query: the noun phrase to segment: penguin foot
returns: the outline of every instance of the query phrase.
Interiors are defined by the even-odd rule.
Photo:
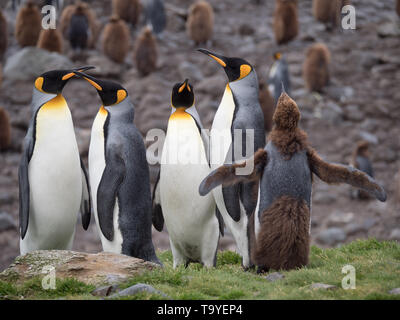
[[[257,274],[261,274],[270,272],[269,271],[269,268],[265,266],[258,266],[257,269]]]

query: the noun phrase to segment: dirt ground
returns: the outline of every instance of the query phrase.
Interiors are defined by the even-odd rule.
[[[371,143],[371,155],[376,179],[383,184],[388,194],[387,203],[380,203],[375,200],[362,201],[350,199],[350,186],[327,186],[316,178],[313,191],[312,220],[312,242],[322,246],[333,246],[359,238],[375,237],[379,239],[395,238],[394,231],[400,227],[399,205],[395,198],[396,184],[396,175],[399,170],[400,137],[400,37],[383,30],[384,26],[398,28],[400,23],[395,11],[395,1],[353,0],[357,15],[357,30],[327,32],[322,24],[314,20],[311,11],[312,0],[299,0],[299,19],[300,31],[297,38],[286,45],[279,46],[275,44],[272,27],[273,20],[274,0],[263,0],[259,6],[254,1],[210,0],[215,12],[215,24],[213,38],[205,47],[228,56],[243,57],[255,66],[259,79],[266,81],[274,51],[282,51],[289,64],[292,86],[291,94],[298,104],[302,114],[301,127],[308,133],[312,146],[326,159],[333,162],[349,163],[354,146],[362,137],[376,143]],[[167,9],[168,21],[167,29],[158,41],[159,59],[157,71],[144,78],[140,77],[133,64],[131,52],[124,65],[114,65],[102,57],[99,42],[98,48],[89,52],[86,61],[75,61],[76,65],[100,61],[104,64],[102,69],[114,69],[114,79],[122,83],[128,90],[135,107],[135,123],[144,135],[150,128],[165,128],[168,119],[170,95],[173,84],[189,76],[194,87],[197,107],[205,127],[209,128],[226,83],[225,73],[215,62],[195,51],[196,47],[189,39],[185,31],[185,21],[170,7],[185,9],[194,1],[169,0]],[[0,91],[0,105],[9,111],[13,126],[12,149],[0,154],[0,212],[9,213],[18,223],[18,166],[22,141],[30,115],[29,105],[33,82],[23,82],[10,86],[5,79]],[[81,153],[86,163],[90,129],[100,103],[95,91],[88,87],[83,91],[81,81],[71,81],[63,92],[73,116]],[[323,42],[329,47],[332,56],[330,84],[321,95],[307,93],[301,73],[306,48],[315,42]],[[18,231],[14,229],[0,232],[0,270],[8,266],[19,253]],[[89,231],[84,232],[81,226],[77,226],[74,250],[96,252],[102,250],[95,224],[91,223]],[[322,242],[320,234],[333,226],[345,231],[345,238]],[[101,1],[90,1],[103,25],[110,13],[110,8]],[[155,247],[163,250],[169,248],[168,235],[153,231]],[[220,249],[236,249],[228,234],[221,242]],[[8,57],[19,50],[11,30]],[[352,212],[351,218],[345,221],[334,218]],[[6,8],[7,20],[13,20],[15,15]],[[140,28],[132,29],[132,39],[136,38]],[[156,175],[156,168],[151,168],[153,183]],[[70,53],[66,47],[65,53],[68,57]]]

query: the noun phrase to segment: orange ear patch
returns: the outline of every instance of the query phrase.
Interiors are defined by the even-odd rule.
[[[44,92],[42,87],[44,82],[44,78],[42,77],[38,77],[35,82],[35,84],[34,84],[36,89],[42,92]]]
[[[125,90],[118,90],[117,93],[117,101],[116,105],[117,104],[124,100],[127,96],[127,94]]]
[[[242,79],[248,75],[251,71],[251,66],[247,65],[248,64],[244,64],[240,66],[240,76],[238,80]]]

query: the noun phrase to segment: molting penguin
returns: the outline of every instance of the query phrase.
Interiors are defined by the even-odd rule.
[[[32,46],[36,46],[39,36],[41,29],[42,16],[37,6],[30,0],[19,11],[16,20],[15,31],[15,35],[18,43],[21,47]]]
[[[0,10],[0,61],[2,60],[5,52],[6,52],[8,45],[8,32],[7,21],[4,15],[3,14],[1,7]]]
[[[226,87],[224,95],[213,120],[210,138],[210,152],[211,168],[216,168],[226,163],[243,159],[243,155],[265,146],[265,134],[262,111],[259,102],[259,87],[256,73],[253,67],[245,60],[238,58],[228,58],[203,49],[198,50],[217,61],[224,69],[228,77],[229,82]],[[243,265],[246,269],[251,266],[250,255],[250,241],[251,231],[249,218],[256,208],[257,188],[256,183],[249,182],[232,187],[218,187],[213,192],[218,209],[226,225],[231,232],[236,242],[239,252],[243,258]],[[246,130],[254,133],[254,140],[251,144],[247,143]],[[250,148],[252,151],[245,150]]]
[[[58,29],[42,29],[39,38],[37,45],[37,47],[46,50],[50,52],[55,52],[62,53],[63,45],[63,38],[61,34]]]
[[[325,44],[321,43],[317,43],[308,48],[306,53],[306,57],[303,64],[303,76],[307,89],[311,91],[321,92],[323,88],[329,83],[330,75],[329,68],[331,56],[329,50]]]
[[[7,111],[1,107],[0,108],[0,151],[4,151],[5,150],[10,146],[11,142],[11,127],[9,115]]]
[[[91,208],[86,172],[80,157],[70,111],[62,93],[64,87],[68,80],[75,76],[75,71],[91,69],[93,67],[85,67],[74,70],[58,70],[46,72],[36,79],[33,91],[32,106],[32,117],[24,143],[23,151],[19,169],[20,211],[20,230],[21,234],[20,249],[22,255],[35,250],[50,249],[71,250],[78,212],[81,211],[83,228],[86,230],[89,224]]]
[[[145,7],[145,19],[147,24],[151,24],[153,32],[157,35],[158,35],[164,31],[166,24],[166,16],[164,2],[163,0],[146,0],[144,5]]]
[[[103,103],[93,123],[89,151],[89,172],[94,213],[104,251],[124,254],[160,264],[153,245],[151,232],[152,218],[152,209],[149,170],[146,158],[146,151],[142,137],[133,123],[134,115],[134,108],[128,96],[128,92],[120,85],[110,81],[98,80],[88,75],[79,74],[96,88]]]
[[[298,34],[298,28],[299,30],[298,21],[298,8],[297,0],[276,0],[275,6],[274,19],[274,30],[276,42],[279,44],[283,44],[288,42],[295,38]]]
[[[289,68],[287,63],[285,59],[283,58],[281,53],[278,52],[273,55],[274,61],[269,72],[268,81],[268,87],[270,91],[274,98],[275,106],[282,92],[282,89],[284,88],[287,93],[290,94],[291,88],[289,73]],[[283,84],[283,88],[282,87]]]
[[[130,44],[130,33],[129,28],[125,22],[117,16],[112,16],[107,24],[104,28],[103,33],[103,51],[106,56],[112,60],[118,63],[123,63],[129,50]]]
[[[208,157],[208,147],[207,140],[203,138],[202,126],[194,102],[194,95],[193,88],[186,79],[183,83],[178,83],[173,87],[171,103],[172,107],[172,112],[168,122],[168,127],[161,158],[159,180],[156,184],[153,199],[153,224],[158,231],[162,231],[164,220],[169,234],[174,263],[174,268],[181,264],[188,265],[189,262],[200,262],[208,267],[215,266],[217,249],[219,237],[219,222],[215,214],[215,202],[211,194],[202,198],[198,192],[199,184],[210,172]]]
[[[298,128],[300,117],[300,112],[296,104],[286,93],[282,93],[273,118],[274,126],[268,138],[268,143],[265,149],[259,149],[252,158],[242,163],[223,166],[212,172],[202,183],[200,187],[200,193],[206,194],[219,185],[235,185],[244,181],[260,181],[259,195],[255,219],[256,244],[253,253],[253,260],[257,264],[259,273],[271,269],[278,270],[283,269],[288,270],[302,267],[308,264],[312,181],[312,174],[316,175],[323,181],[330,184],[337,183],[346,183],[369,192],[381,201],[386,201],[386,194],[383,188],[368,175],[352,167],[325,162],[308,143],[306,134]],[[236,169],[248,165],[248,161],[253,163],[254,170],[248,175],[236,175]]]

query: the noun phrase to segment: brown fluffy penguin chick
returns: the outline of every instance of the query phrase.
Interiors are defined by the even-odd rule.
[[[157,59],[158,53],[156,40],[152,33],[151,29],[149,27],[145,27],[135,43],[134,54],[134,58],[137,69],[141,75],[146,76],[152,72],[156,69]]]
[[[0,59],[1,61],[3,57],[8,45],[8,34],[7,21],[1,9],[0,10]]]
[[[329,75],[330,53],[326,45],[320,43],[316,43],[310,47],[307,51],[305,60],[303,66],[303,77],[305,81],[306,87],[311,91],[315,91],[320,92],[324,86],[328,84],[330,76]]]
[[[37,6],[30,0],[26,4],[26,5],[19,10],[16,20],[15,33],[18,44],[22,47],[31,46],[36,46],[39,36],[40,32],[42,28],[41,25],[42,17],[40,12]]]
[[[369,143],[366,141],[359,141],[353,153],[352,158],[351,165],[357,169],[362,171],[368,174],[369,176],[374,177],[374,174],[371,161],[369,155]],[[371,199],[370,195],[366,192],[362,190],[356,190],[356,197],[360,199]]]
[[[274,18],[274,30],[276,42],[279,44],[287,43],[288,42],[295,38],[298,34],[299,27],[298,22],[298,15],[297,0],[276,0]]]
[[[141,5],[140,0],[113,0],[112,3],[112,9],[113,15],[117,15],[118,16],[125,21],[125,22],[130,23],[134,26],[138,23],[140,15],[142,9]]]
[[[0,108],[0,151],[6,150],[10,145],[11,141],[11,128],[9,116],[6,110],[1,107]]]
[[[312,9],[313,14],[316,19],[321,22],[326,23],[330,23],[332,27],[337,26],[341,15],[341,10],[343,6],[350,4],[350,0],[313,0]]]
[[[39,48],[44,49],[51,52],[55,52],[62,53],[63,47],[63,41],[61,33],[56,29],[42,29],[39,38],[37,46]]]
[[[129,29],[126,23],[121,19],[117,16],[112,16],[107,24],[104,28],[103,33],[103,50],[104,54],[112,60],[118,63],[123,63],[127,54],[129,50],[130,42],[130,34]]]
[[[270,131],[272,128],[272,120],[275,109],[275,103],[273,98],[270,93],[268,88],[264,82],[260,81],[259,84],[259,97],[260,105],[264,115],[264,127],[266,131]]]
[[[213,9],[209,3],[205,1],[201,0],[196,2],[190,6],[188,16],[186,27],[189,37],[198,45],[202,43],[206,43],[211,38],[213,33],[214,19],[214,13]]]

